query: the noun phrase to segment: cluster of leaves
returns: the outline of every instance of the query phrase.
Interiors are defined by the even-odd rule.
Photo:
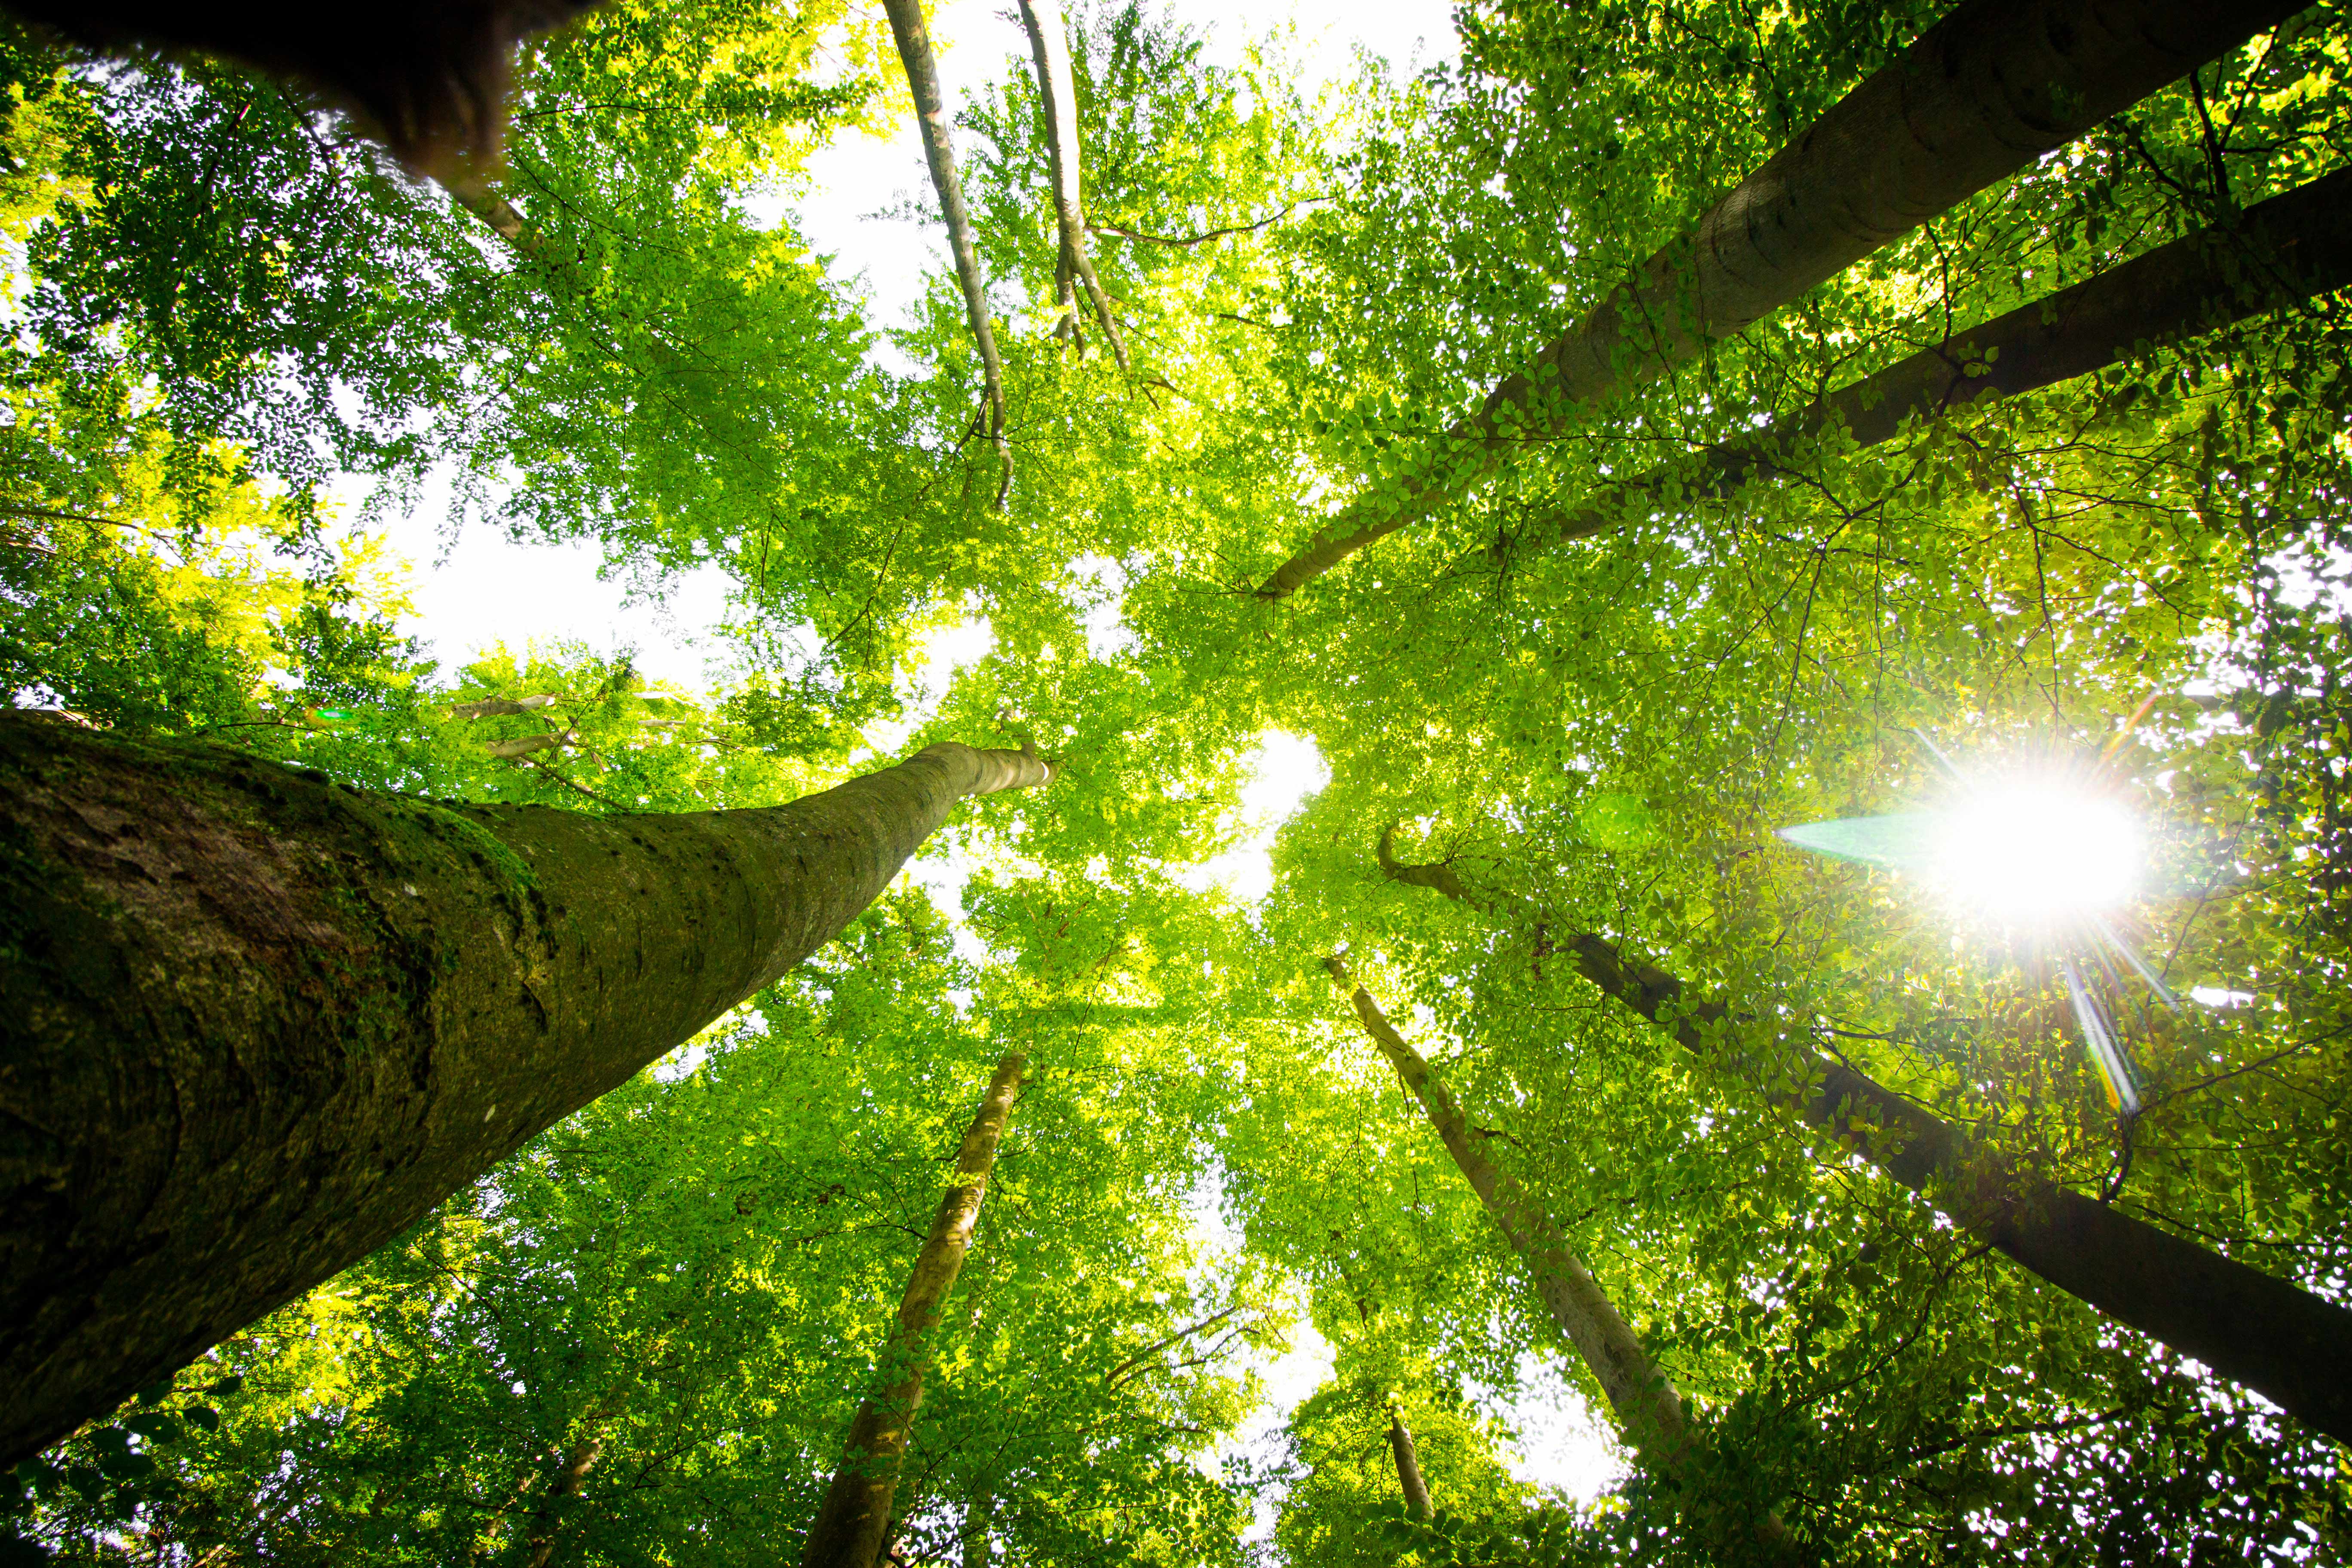
[[[2347,1163],[2347,321],[2325,296],[1858,449],[1832,429],[1732,497],[1696,494],[1678,468],[1696,448],[2339,165],[2352,146],[2341,85],[2352,53],[2322,6],[1608,406],[1545,427],[1493,474],[1276,608],[1248,597],[1327,512],[1432,471],[1433,438],[1798,128],[1915,38],[1933,8],[1617,0],[1463,11],[1459,65],[1402,82],[1378,70],[1315,105],[1137,6],[1084,16],[1076,55],[1089,207],[1136,369],[1127,377],[1055,336],[1039,107],[1025,69],[974,101],[967,172],[1004,335],[1020,482],[1001,519],[986,515],[974,373],[944,279],[897,344],[923,374],[871,368],[866,330],[789,234],[752,216],[808,146],[875,103],[852,28],[852,70],[815,86],[831,11],[614,6],[529,62],[512,180],[523,241],[388,177],[322,124],[239,79],[12,57],[9,202],[28,242],[27,327],[10,350],[10,678],[101,722],[192,730],[235,722],[244,742],[352,784],[592,811],[755,805],[827,783],[900,700],[918,636],[945,617],[985,618],[992,645],[904,740],[1034,739],[1063,768],[1051,790],[978,805],[942,837],[961,923],[914,893],[871,910],[837,946],[685,1057],[542,1137],[487,1184],[350,1276],[215,1352],[220,1429],[157,1439],[137,1496],[37,1487],[14,1517],[93,1560],[525,1555],[559,1532],[584,1561],[788,1555],[868,1384],[915,1233],[992,1060],[1017,1048],[1034,1064],[917,1426],[904,1541],[937,1558],[993,1543],[1009,1563],[1236,1563],[1251,1484],[1279,1512],[1267,1560],[1299,1563],[1700,1561],[1726,1520],[1774,1518],[1826,1560],[2310,1558],[2347,1550],[2341,1452],[1997,1257],[1787,1111],[1790,1046],[1837,1055],[1965,1128],[1990,1169],[2097,1194],[2119,1209],[2340,1301],[2352,1277],[2352,1163]],[[708,702],[574,650],[498,652],[444,682],[390,638],[302,488],[331,463],[408,477],[449,458],[512,526],[599,539],[645,572],[722,564],[738,584],[740,682]],[[2073,1038],[2048,951],[1885,876],[1803,858],[1773,831],[1936,798],[1924,727],[1972,772],[2053,771],[2130,798],[2149,823],[2161,879],[2126,931],[2175,985],[2243,1005],[2129,1017],[2149,1110],[2119,1125]],[[1507,1433],[1462,1402],[1519,1388],[1533,1363],[1561,1367],[1602,1408],[1507,1245],[1370,1047],[1319,965],[1342,948],[1684,1393],[1699,1458],[1587,1507],[1508,1478]],[[1267,731],[1313,738],[1329,783],[1282,829],[1253,908],[1188,870],[1237,847],[1252,826],[1232,804]],[[1236,1359],[1289,1327],[1290,1291],[1336,1371],[1292,1416],[1282,1458],[1214,1479],[1206,1467],[1255,1397]],[[68,513],[137,521],[195,542],[268,512],[256,473],[284,484],[278,534],[317,552],[311,576],[173,574],[161,553]],[[1604,941],[1679,975],[1724,1020],[1690,1049],[1599,992],[1579,941]],[[1402,1515],[1384,1437],[1396,1402],[1442,1511]],[[149,1443],[82,1434],[57,1463],[101,1477]],[[1604,526],[1561,539],[1559,517],[1598,506]]]

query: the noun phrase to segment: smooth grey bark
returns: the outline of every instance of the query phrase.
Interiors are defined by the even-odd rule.
[[[951,258],[983,370],[986,432],[999,456],[1003,472],[994,504],[1003,509],[1013,480],[1013,460],[1006,435],[1003,370],[973,231],[965,205],[950,136],[950,125],[919,0],[883,0],[916,107],[918,125],[929,168],[950,237]]]
[[[683,814],[590,816],[540,807],[455,805],[333,785],[321,775],[211,744],[121,738],[19,713],[0,713],[0,1466],[25,1458],[385,1243],[546,1127],[622,1082],[831,940],[872,900],[961,798],[1047,780],[1034,756],[949,745],[780,808]]]
[[[1433,1517],[1433,1499],[1420,1470],[1415,1444],[1397,1408],[1390,1408],[1389,1438],[1402,1495],[1410,1516],[1422,1521]]]
[[[892,1503],[912,1424],[922,1399],[925,1341],[940,1321],[941,1308],[967,1254],[1001,1139],[1024,1080],[1027,1058],[1017,1053],[1003,1057],[959,1152],[955,1175],[943,1195],[906,1288],[890,1339],[883,1350],[876,1387],[860,1405],[845,1436],[844,1456],[808,1532],[802,1568],[871,1568],[886,1543],[892,1520]]]
[[[1612,487],[1609,498],[1557,519],[1528,540],[1536,546],[1593,536],[1614,527],[1626,510],[1674,483],[1678,501],[1729,496],[1748,481],[1776,477],[1790,447],[1834,429],[1863,448],[1892,439],[1910,422],[2058,384],[2117,363],[2137,347],[2194,337],[2285,305],[2352,285],[2352,169],[2344,169],[2252,207],[2229,226],[2192,233],[2034,302],[1958,333],[1842,389],[1751,437],[1706,448],[1686,461]]]
[[[1962,1131],[1866,1076],[1799,1041],[1779,1042],[1799,1055],[1793,1086],[1781,1101],[1801,1120],[1873,1163],[2023,1268],[2096,1310],[2268,1398],[2317,1431],[2352,1444],[2352,1310],[2126,1215],[2111,1205],[2037,1177],[2020,1180],[1981,1160]],[[1626,957],[1606,938],[1586,931],[1552,939],[1599,990],[1662,1026],[1693,1053],[1713,1057],[1709,1032],[1735,1020],[1721,1002],[1686,1000],[1682,981],[1655,965]],[[1448,868],[1398,866],[1384,835],[1380,856],[1387,874],[1485,909],[1508,900],[1478,900]]]
[[[1543,1208],[1509,1176],[1487,1160],[1449,1090],[1392,1026],[1367,990],[1354,980],[1342,959],[1328,958],[1325,965],[1349,996],[1363,1030],[1391,1064],[1407,1090],[1419,1100],[1446,1149],[1510,1244],[1529,1267],[1545,1306],[1599,1383],[1630,1440],[1670,1470],[1677,1464],[1688,1439],[1679,1395]]]
[[[1088,229],[1084,215],[1076,100],[1063,16],[1058,0],[1021,0],[1020,10],[1030,40],[1040,90],[1059,237],[1057,280],[1082,354],[1083,332],[1077,326],[1077,292],[1081,286],[1093,307],[1121,370],[1132,368],[1108,297],[1100,283],[1085,239]]]
[[[1342,510],[1255,590],[1258,597],[1277,601],[1383,536],[1425,518],[1504,464],[1523,445],[1559,433],[1580,409],[1656,375],[1780,309],[1862,258],[2305,6],[2304,0],[2252,0],[2231,6],[2206,0],[1966,0],[1895,61],[1859,86],[1643,266],[1638,276],[1489,393],[1478,412],[1449,429],[1433,457],[1397,490],[1373,494]]]

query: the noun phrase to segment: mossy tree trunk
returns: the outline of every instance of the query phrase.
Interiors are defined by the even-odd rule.
[[[913,1419],[922,1401],[925,1345],[969,1249],[997,1151],[1026,1071],[1026,1058],[1010,1053],[1003,1058],[958,1153],[956,1172],[942,1198],[909,1278],[889,1341],[882,1352],[875,1387],[860,1405],[845,1437],[843,1458],[809,1531],[802,1568],[871,1568],[887,1542],[894,1498]]]
[[[836,936],[964,796],[1045,782],[1050,771],[1033,757],[950,744],[790,805],[761,810],[599,817],[532,806],[457,806],[359,791],[226,748],[121,738],[0,713],[0,1465],[26,1457],[381,1246],[551,1123],[618,1085]]]

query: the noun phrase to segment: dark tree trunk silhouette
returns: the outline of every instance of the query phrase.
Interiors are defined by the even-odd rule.
[[[512,62],[521,39],[566,23],[589,8],[593,0],[475,0],[467,4],[259,5],[245,0],[170,4],[168,0],[8,0],[8,10],[48,24],[90,47],[136,57],[140,45],[222,56],[330,95],[412,171],[448,182],[497,163],[507,127]]]
[[[967,1254],[998,1148],[1027,1068],[1024,1056],[1003,1056],[959,1152],[955,1177],[944,1194],[905,1291],[892,1334],[882,1353],[875,1388],[861,1404],[848,1430],[843,1458],[809,1531],[802,1568],[871,1568],[886,1544],[893,1521],[892,1504],[913,1418],[922,1401],[925,1345]]]
[[[1574,412],[1658,374],[1790,302],[1860,259],[2301,8],[2303,0],[2257,0],[2237,6],[2196,0],[1966,0],[1899,58],[1859,86],[1643,267],[1639,276],[1489,393],[1480,410],[1448,431],[1433,455],[1397,489],[1376,492],[1345,509],[1255,590],[1260,598],[1280,600],[1368,545],[1454,501],[1528,441],[1556,433]]]
[[[2104,1313],[2266,1397],[2318,1431],[2352,1443],[2352,1310],[2126,1215],[2111,1205],[2037,1177],[2019,1181],[1975,1158],[1963,1131],[1865,1075],[1798,1040],[1775,1043],[1801,1054],[1795,1089],[1782,1102],[1801,1119],[1865,1158],[2026,1269]],[[1608,939],[1585,931],[1549,939],[1599,990],[1662,1026],[1693,1053],[1714,1056],[1707,1031],[1738,1022],[1719,1001],[1685,999],[1682,980],[1652,964],[1628,958]],[[1399,866],[1384,834],[1379,855],[1387,874],[1484,908],[1515,901],[1477,899],[1448,868]]]
[[[133,740],[0,712],[0,1465],[26,1457],[381,1246],[546,1127],[612,1089],[836,936],[964,796],[1045,782],[1050,772],[1031,755],[947,745],[790,805],[759,810],[594,816],[539,807],[454,805],[332,785],[322,775],[209,744]]]
[[[2137,347],[2194,337],[2285,305],[2352,285],[2352,169],[2345,169],[2250,208],[2228,227],[2198,231],[1955,336],[1849,385],[1751,437],[1706,448],[1687,461],[1613,486],[1609,497],[1531,531],[1523,542],[1533,547],[1603,533],[1672,480],[1680,502],[1728,496],[1750,480],[1774,478],[1788,449],[1826,431],[1840,430],[1863,448],[1892,439],[1908,422],[2055,384],[2116,363]]]

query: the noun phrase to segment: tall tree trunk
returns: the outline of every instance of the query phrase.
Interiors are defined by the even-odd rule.
[[[1858,260],[2301,8],[2304,0],[2252,0],[2239,6],[2198,0],[1965,0],[1898,59],[1864,82],[1643,266],[1638,277],[1491,391],[1479,411],[1447,432],[1435,454],[1399,490],[1373,494],[1342,510],[1256,591],[1262,598],[1279,600],[1370,543],[1450,504],[1533,437],[1558,432],[1579,409],[1654,376],[1780,309]]]
[[[1391,1421],[1388,1434],[1401,1488],[1410,1517],[1427,1521],[1433,1516],[1433,1499],[1420,1470],[1415,1445],[1409,1430],[1402,1421],[1401,1412],[1392,1406],[1390,1410]]]
[[[1050,771],[1032,755],[948,745],[782,808],[598,817],[534,806],[459,806],[332,785],[320,774],[208,744],[125,738],[0,712],[0,1465],[26,1457],[381,1246],[545,1128],[630,1077],[839,933],[964,796],[1045,782]]]
[[[994,504],[1003,509],[1013,479],[1013,461],[1005,429],[1003,375],[974,236],[966,208],[951,141],[950,121],[919,0],[883,0],[913,97],[919,134],[949,235],[954,267],[983,370],[986,431],[999,456],[1003,472]]]
[[[1616,525],[1628,508],[1674,480],[1682,501],[1730,495],[1749,480],[1777,475],[1780,456],[1792,444],[1841,426],[1858,447],[1891,440],[1912,417],[1932,418],[1968,405],[2043,388],[2114,364],[2137,345],[2184,340],[2288,304],[2352,285],[2352,169],[2345,169],[2252,207],[2229,227],[2198,231],[1953,337],[1851,384],[1753,437],[1707,448],[1690,460],[1612,486],[1608,499],[1563,516],[1528,539],[1535,546],[1597,535]]]
[[[1687,1438],[1679,1396],[1542,1207],[1487,1160],[1447,1089],[1391,1024],[1368,991],[1354,981],[1342,959],[1327,959],[1326,966],[1349,996],[1364,1032],[1389,1059],[1406,1089],[1422,1103],[1433,1129],[1507,1238],[1532,1271],[1546,1307],[1598,1381],[1629,1438],[1664,1470],[1676,1468]]]
[[[2268,1398],[2318,1431],[2352,1443],[2352,1311],[2269,1274],[2180,1238],[2080,1194],[2038,1178],[2021,1182],[1970,1157],[1969,1141],[1959,1130],[1864,1074],[1798,1042],[1788,1042],[1801,1056],[1798,1087],[1783,1102],[1805,1122],[1830,1134],[2030,1271],[2087,1304]],[[1714,1000],[1685,1004],[1682,981],[1654,965],[1628,959],[1597,933],[1578,933],[1555,942],[1601,991],[1664,1027],[1694,1053],[1707,1053],[1706,1030],[1731,1018],[1728,1009]],[[1444,877],[1399,876],[1483,907],[1449,870]],[[1382,845],[1382,860],[1392,875],[1444,869],[1396,866]]]
[[[565,1454],[563,1463],[541,1508],[537,1511],[527,1534],[529,1568],[546,1568],[551,1556],[564,1503],[580,1494],[586,1476],[602,1452],[602,1432],[591,1431]]]
[[[881,1357],[875,1388],[862,1403],[848,1430],[843,1458],[810,1530],[802,1562],[804,1568],[871,1568],[883,1546],[891,1518],[891,1505],[912,1421],[922,1399],[924,1345],[965,1258],[1002,1135],[1022,1085],[1027,1059],[1017,1053],[1003,1056],[959,1152],[955,1177],[945,1192],[906,1289],[894,1330]]]
[[[1122,371],[1132,368],[1108,296],[1102,287],[1086,244],[1087,227],[1083,206],[1077,110],[1063,15],[1057,0],[1021,0],[1021,14],[1030,38],[1043,107],[1059,237],[1059,272],[1065,279],[1084,287]],[[1076,301],[1067,300],[1075,312]]]

